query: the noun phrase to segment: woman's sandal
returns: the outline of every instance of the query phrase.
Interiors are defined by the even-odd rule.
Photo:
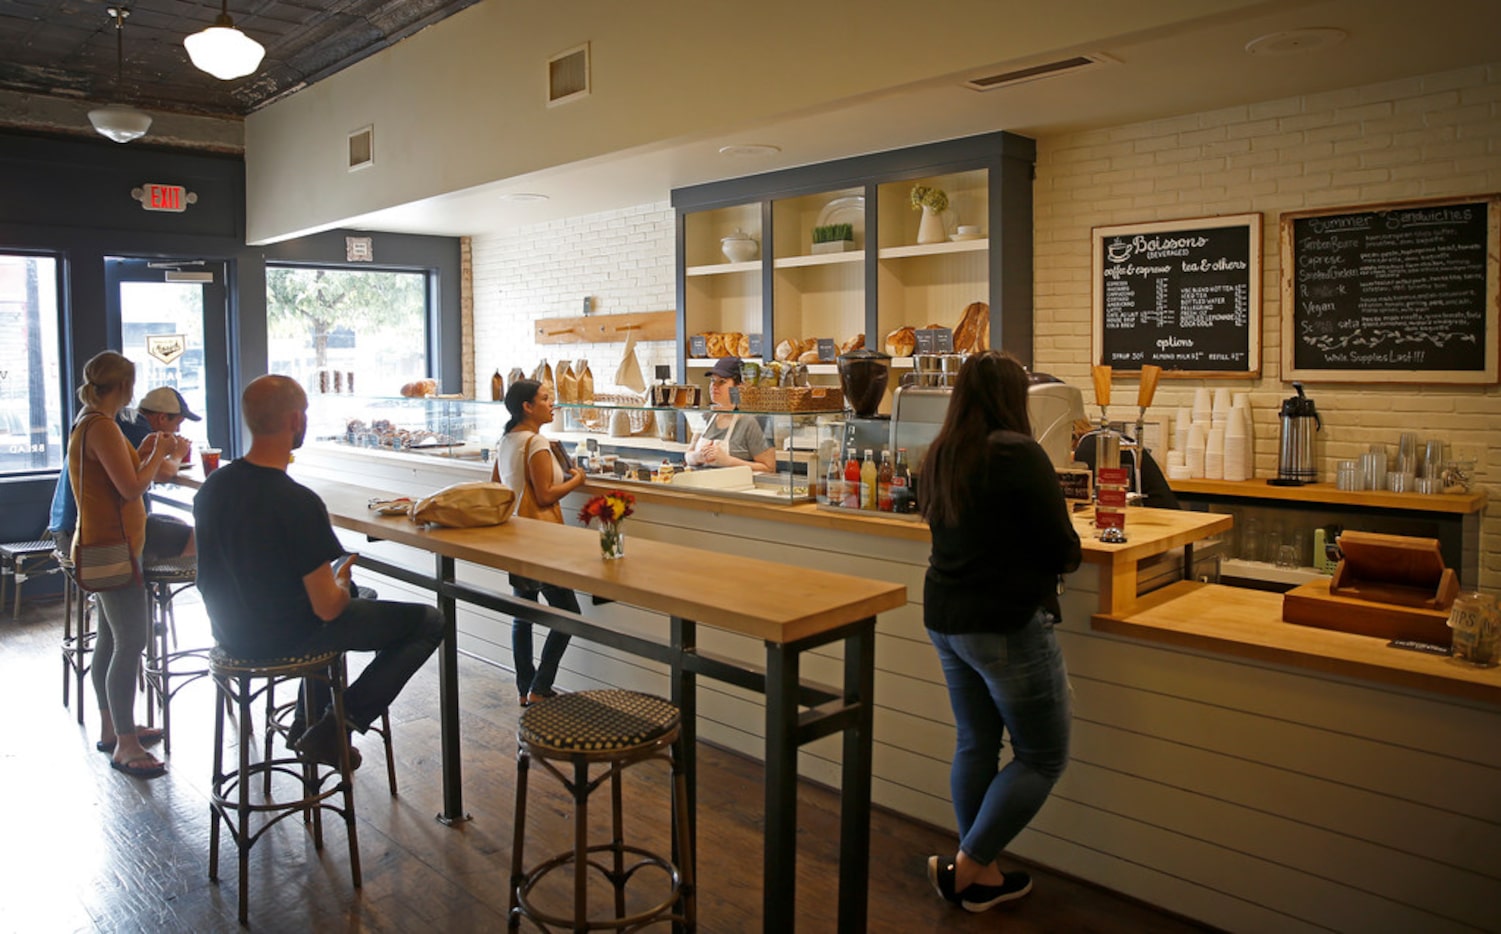
[[[145,728],[138,730],[136,735],[142,746],[148,746],[162,741],[164,737],[163,730],[156,728]],[[107,742],[100,740],[95,743],[96,750],[103,753],[112,754],[117,746],[115,741]]]
[[[135,778],[152,778],[166,774],[166,766],[149,753],[123,762],[111,759],[111,768]]]

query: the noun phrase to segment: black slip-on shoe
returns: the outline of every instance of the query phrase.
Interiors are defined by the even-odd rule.
[[[1026,871],[1014,870],[1005,873],[1002,885],[996,886],[970,884],[960,895],[960,904],[968,911],[976,913],[984,912],[999,904],[1021,898],[1028,894],[1032,888],[1032,881]]]

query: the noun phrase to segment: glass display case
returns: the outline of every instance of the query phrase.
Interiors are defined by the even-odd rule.
[[[919,521],[916,496],[917,472],[932,435],[913,431],[913,421],[895,421],[889,416],[858,417],[850,413],[832,413],[820,417],[816,424],[815,456],[822,475],[815,484],[815,498],[819,508],[851,512],[861,511],[914,521]]]
[[[477,461],[485,461],[504,428],[509,415],[502,403],[438,397],[421,398],[381,397],[313,393],[309,398],[308,440],[362,448]]]
[[[813,481],[818,478],[818,420],[829,416],[822,413],[751,411],[718,412],[706,409],[591,403],[559,404],[558,415],[546,434],[563,442],[564,449],[595,482],[617,481],[624,487],[655,484],[676,491],[780,503],[808,502],[815,497]],[[687,462],[690,448],[712,418],[722,415],[732,419],[751,419],[775,453],[776,471],[768,473],[753,472],[749,466],[715,467],[692,466]]]

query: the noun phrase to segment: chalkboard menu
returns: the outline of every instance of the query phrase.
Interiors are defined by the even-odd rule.
[[[1281,220],[1283,339],[1283,367],[1286,378],[1361,381],[1497,383],[1498,234],[1501,196],[1476,197],[1287,214]]]
[[[1164,377],[1255,377],[1260,367],[1261,214],[1231,216],[1095,228],[1093,238],[1093,361],[1121,371],[1133,371],[1149,364],[1162,367]]]

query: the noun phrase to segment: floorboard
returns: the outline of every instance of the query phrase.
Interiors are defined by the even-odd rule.
[[[30,601],[18,621],[0,620],[0,708],[6,711],[0,767],[0,931],[238,931],[235,852],[225,843],[217,885],[207,879],[213,687],[205,680],[186,687],[174,701],[174,744],[167,777],[146,781],[120,776],[94,747],[99,722],[92,688],[85,685],[86,728],[61,704],[61,602]],[[267,931],[343,929],[391,932],[504,930],[514,799],[515,688],[508,671],[474,659],[460,658],[465,805],[474,820],[452,829],[433,819],[441,808],[436,661],[429,661],[392,708],[400,795],[389,796],[378,736],[358,738],[366,761],[355,782],[364,887],[351,888],[343,825],[327,822],[321,853],[299,820],[284,821],[257,843],[250,862],[251,928]],[[880,811],[873,817],[868,929],[879,932],[1094,932],[1178,932],[1202,929],[1117,895],[1034,867],[1035,893],[1017,904],[975,916],[939,901],[928,888],[923,869],[926,854],[950,851],[955,842],[947,832]],[[699,749],[699,913],[706,932],[754,931],[760,927],[761,765],[707,745]],[[800,789],[797,914],[800,931],[835,931],[838,800],[830,791],[806,784]],[[639,844],[666,852],[667,783],[665,769],[650,767],[626,773],[627,833]],[[571,804],[555,781],[533,769],[527,855],[551,854],[569,846]],[[195,591],[178,597],[177,623],[181,646],[207,644],[207,624]],[[606,795],[601,792],[591,816],[603,820]]]

